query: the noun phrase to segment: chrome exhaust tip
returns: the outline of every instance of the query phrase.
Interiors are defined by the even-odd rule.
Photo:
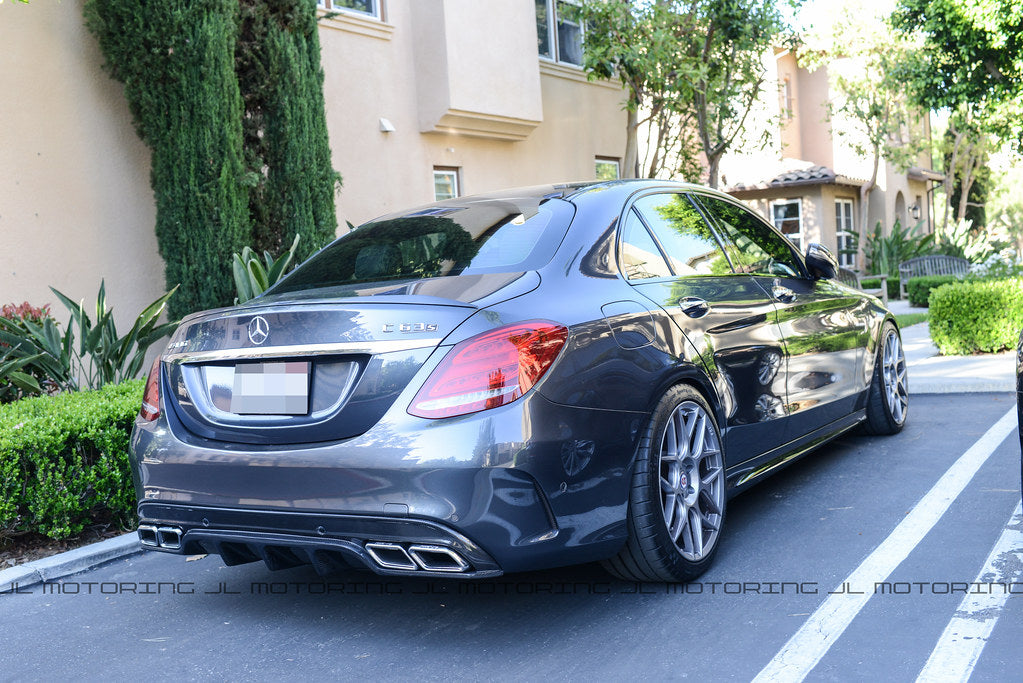
[[[181,538],[182,532],[180,528],[174,527],[157,527],[157,534],[158,540],[160,548],[179,550],[181,546]]]
[[[140,543],[145,546],[158,547],[159,545],[158,534],[157,527],[150,525],[139,525],[138,531]]]
[[[471,566],[459,554],[443,546],[425,545],[414,545],[409,547],[408,553],[423,570],[434,572],[466,572]]]
[[[385,543],[374,542],[370,543],[366,543],[364,547],[372,559],[380,566],[387,569],[408,570],[415,570],[419,567],[409,556],[405,549],[401,545],[390,543]]]

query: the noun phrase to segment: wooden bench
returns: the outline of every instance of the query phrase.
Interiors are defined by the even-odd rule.
[[[837,279],[842,283],[860,290],[868,294],[879,297],[886,307],[888,302],[887,275],[868,275],[864,276],[857,272],[841,267],[837,271]],[[873,280],[876,279],[880,280],[880,288],[865,289],[862,285],[862,280]]]
[[[927,255],[911,259],[900,264],[899,269],[901,298],[906,299],[908,294],[907,284],[909,279],[916,277],[946,275],[953,275],[961,277],[968,273],[970,265],[969,261],[963,258],[943,255]]]

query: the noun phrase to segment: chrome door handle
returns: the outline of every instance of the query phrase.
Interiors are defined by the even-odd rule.
[[[792,303],[796,298],[795,293],[789,288],[779,285],[774,285],[772,288],[772,294],[776,300],[785,303]]]
[[[684,297],[679,299],[678,304],[682,311],[688,316],[692,318],[698,318],[702,317],[708,313],[710,309],[710,305],[703,299],[696,297]]]

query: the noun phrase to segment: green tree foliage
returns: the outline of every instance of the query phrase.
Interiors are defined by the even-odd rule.
[[[98,39],[110,74],[125,85],[125,92],[139,136],[152,150],[151,182],[156,199],[156,232],[160,253],[164,260],[167,289],[180,286],[178,295],[168,304],[169,314],[175,318],[196,310],[230,304],[235,289],[224,255],[240,250],[250,239],[247,190],[243,182],[244,171],[241,129],[242,103],[234,68],[237,3],[230,0],[171,0],[143,5],[131,0],[88,0],[84,9],[88,26]]]
[[[298,235],[303,235],[295,255],[299,263],[335,237],[336,224],[334,195],[341,176],[332,169],[327,133],[320,52],[314,3],[302,0],[241,0],[237,62],[238,78],[244,100],[244,119],[245,161],[252,187],[249,206],[256,251],[267,251],[276,254],[286,251]]]
[[[584,39],[585,67],[592,78],[619,79],[626,89],[627,131],[623,170],[624,177],[674,175],[695,179],[701,152],[707,162],[706,177],[711,186],[717,185],[719,161],[726,151],[743,139],[747,120],[763,87],[765,76],[761,55],[778,40],[784,25],[775,0],[647,0],[583,0],[581,13],[587,27]],[[642,130],[650,142],[651,154],[640,167],[638,138]]]
[[[905,78],[915,102],[931,110],[949,112],[948,134],[944,138],[938,151],[945,164],[943,231],[973,217],[984,203],[973,188],[976,183],[985,184],[986,162],[989,152],[1008,142],[1023,150],[1023,127],[1020,123],[1021,103],[1023,99],[1023,7],[1015,0],[900,0],[890,22],[896,29],[920,45],[907,62]]]
[[[919,84],[917,95],[920,102],[931,109],[953,109],[958,105],[970,103],[988,103],[992,105],[1018,101],[1023,94],[1023,8],[1017,0],[900,0],[891,20],[894,27],[904,33],[919,38],[922,44],[916,77]]]
[[[152,7],[127,0],[87,0],[85,10],[88,27],[97,36],[111,76],[122,82],[140,136],[152,150],[152,181],[157,207],[156,231],[168,289],[181,286],[167,310],[172,317],[232,303],[235,292],[229,255],[254,242],[258,250],[279,254],[302,235],[296,258],[301,261],[333,238],[336,226],[334,194],[341,177],[331,168],[314,4],[311,0],[168,0]]]

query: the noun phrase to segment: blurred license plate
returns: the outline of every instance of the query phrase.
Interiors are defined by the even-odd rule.
[[[308,413],[309,381],[310,362],[268,362],[260,363],[240,364],[235,367],[230,409],[231,413],[244,414],[304,415]]]

